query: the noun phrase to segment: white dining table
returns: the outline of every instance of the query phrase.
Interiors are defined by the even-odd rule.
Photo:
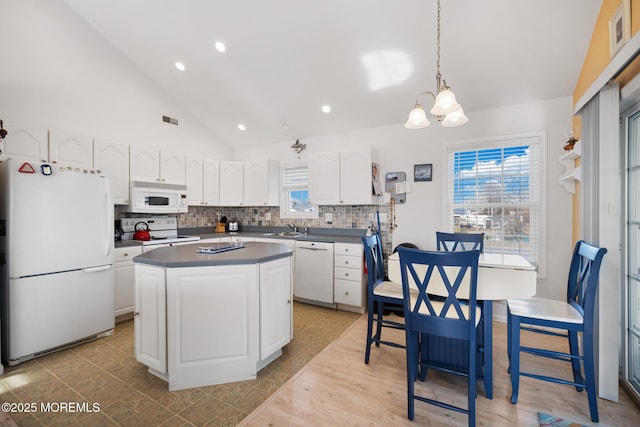
[[[498,254],[484,253],[479,256],[478,278],[476,294],[477,300],[482,302],[483,331],[483,374],[486,397],[492,399],[492,302],[496,300],[505,300],[511,298],[528,298],[536,295],[536,281],[537,277],[536,268],[521,255],[509,254]],[[397,252],[390,255],[388,259],[388,277],[391,282],[402,283],[399,259],[399,255]]]

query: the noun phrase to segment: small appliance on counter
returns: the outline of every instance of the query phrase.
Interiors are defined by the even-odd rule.
[[[231,232],[238,232],[239,230],[239,222],[235,220],[234,221],[230,221],[228,224],[228,230]]]
[[[122,240],[122,236],[124,233],[122,226],[121,219],[120,221],[119,219],[114,221],[114,240],[116,241],[120,241]]]

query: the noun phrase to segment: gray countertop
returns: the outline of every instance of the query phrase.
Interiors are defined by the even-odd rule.
[[[259,238],[310,241],[314,241],[332,243],[361,243],[361,237],[365,235],[366,230],[354,229],[345,230],[343,229],[311,229],[308,234],[303,234],[296,236],[281,236],[272,234],[288,230],[289,229],[277,227],[247,227],[247,229],[237,232],[214,233],[212,228],[200,227],[202,228],[179,229],[179,235],[197,236],[201,239],[219,238],[230,237],[234,236],[248,238]],[[143,243],[133,240],[115,241],[115,248],[135,246],[139,246]]]
[[[133,262],[169,268],[233,265],[238,265],[262,263],[281,258],[292,256],[292,251],[284,244],[260,242],[246,242],[242,248],[214,254],[198,253],[198,247],[207,247],[206,243],[195,242],[191,244],[160,248],[144,253],[133,258]]]

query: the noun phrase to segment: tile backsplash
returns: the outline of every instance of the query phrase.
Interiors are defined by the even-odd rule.
[[[187,213],[178,214],[178,228],[205,227],[214,227],[220,216],[226,216],[228,220],[238,221],[241,226],[255,226],[286,227],[290,222],[299,227],[345,229],[367,229],[370,225],[374,231],[377,227],[377,220],[369,221],[369,213],[375,213],[377,209],[381,214],[385,213],[389,215],[389,205],[361,205],[355,206],[349,205],[347,206],[320,206],[319,218],[313,219],[302,219],[280,218],[280,208],[276,206],[268,207],[216,207],[190,206]],[[389,235],[389,222],[381,223],[383,246],[384,255],[391,254],[391,239]],[[332,216],[332,224],[327,224],[325,216],[329,212]],[[267,214],[270,214],[271,220],[266,220]]]

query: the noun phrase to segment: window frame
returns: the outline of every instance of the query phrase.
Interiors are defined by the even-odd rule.
[[[319,212],[320,208],[318,205],[314,205],[316,208],[314,212],[297,212],[299,213],[290,212],[288,208],[289,200],[289,188],[285,187],[284,178],[284,171],[287,169],[306,167],[308,171],[308,161],[297,161],[295,162],[286,162],[280,164],[280,169],[281,187],[280,192],[281,196],[280,199],[280,218],[297,219],[315,219],[319,218]],[[306,190],[309,191],[309,183],[307,182]],[[305,188],[299,188],[303,190]]]
[[[497,148],[511,147],[536,144],[539,150],[538,173],[539,213],[539,232],[537,248],[538,260],[536,267],[538,279],[546,279],[547,271],[547,193],[547,135],[546,131],[529,132],[456,142],[445,143],[442,152],[442,163],[449,173],[449,153],[463,151],[476,151]],[[442,213],[442,229],[453,232],[450,226],[454,221],[449,219],[449,214],[452,210],[449,199],[449,175],[442,183],[443,198]]]

